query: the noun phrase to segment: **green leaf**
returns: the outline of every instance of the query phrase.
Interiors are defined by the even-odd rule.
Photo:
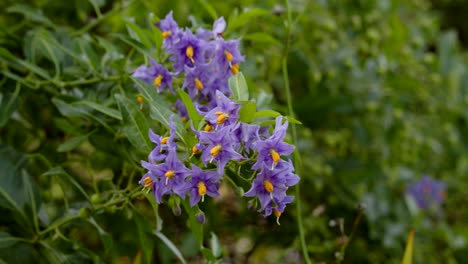
[[[168,129],[170,129],[170,119],[173,115],[173,121],[176,126],[176,133],[179,138],[185,143],[187,142],[185,138],[185,130],[183,125],[181,121],[174,112],[170,111],[170,107],[167,102],[157,91],[155,87],[150,85],[143,81],[135,78],[132,78],[142,93],[146,101],[150,105],[151,115],[152,118],[158,121]]]
[[[402,262],[402,264],[412,264],[413,260],[413,253],[414,241],[413,243],[414,237],[414,230],[411,230],[407,241],[405,250]]]
[[[198,0],[198,1],[204,8],[212,18],[213,19],[215,20],[218,19],[218,14],[217,16],[216,10],[208,1],[204,0]]]
[[[93,43],[89,40],[85,38],[78,38],[77,43],[82,54],[85,56],[87,64],[90,66],[93,71],[93,72],[97,73],[99,68],[99,57],[94,50],[91,43]]]
[[[81,136],[76,136],[69,139],[65,142],[59,145],[57,149],[58,152],[66,152],[70,151],[74,149],[80,145],[85,141],[87,140],[89,135],[79,135]]]
[[[156,224],[156,232],[160,232],[162,229],[162,219],[160,218],[158,210],[159,206],[156,202],[156,201],[153,195],[149,193],[144,193],[145,198],[146,197],[150,204],[153,210],[155,218]]]
[[[47,80],[51,79],[50,75],[44,70],[36,65],[24,60],[18,58],[12,54],[7,50],[4,48],[0,47],[0,58],[1,58],[12,61],[20,66],[15,67],[20,70],[23,70],[23,67]]]
[[[149,152],[152,148],[152,144],[149,138],[148,134],[149,130],[149,126],[145,117],[141,111],[135,103],[122,95],[116,93],[115,97],[118,103],[123,119],[123,125],[124,123],[123,131],[129,139],[130,143],[139,149]]]
[[[1,170],[0,185],[0,208],[5,208],[13,213],[13,218],[16,222],[23,229],[26,231],[31,231],[31,221],[25,214],[23,209],[31,200],[23,194],[25,186],[24,179],[21,174],[21,170],[26,167],[28,159],[25,156],[8,147],[0,145],[0,166]]]
[[[254,118],[254,116],[256,112],[256,103],[253,101],[246,101],[248,102],[243,102],[239,112],[240,117],[239,120],[246,123],[251,123]]]
[[[8,7],[6,11],[10,13],[18,13],[24,15],[25,18],[31,21],[36,23],[43,24],[50,27],[54,27],[54,24],[45,16],[44,15],[41,10],[34,9],[28,6],[20,4],[16,4],[18,5],[13,5],[9,7]]]
[[[222,254],[221,247],[219,240],[215,233],[211,232],[210,245],[211,248],[214,256],[216,258],[220,258]]]
[[[91,217],[86,220],[93,225],[99,233],[99,236],[104,246],[104,247],[106,254],[107,254],[112,247],[113,243],[112,236],[108,233],[96,222],[94,218]]]
[[[61,71],[60,62],[63,58],[63,52],[59,49],[55,48],[55,45],[58,45],[57,42],[50,32],[43,29],[39,29],[37,30],[28,32],[25,38],[25,54],[28,59],[34,63],[38,62],[38,57],[44,57],[50,60],[54,64],[55,70],[55,79],[59,78]]]
[[[245,78],[241,71],[237,73],[237,74],[230,77],[229,80],[229,87],[233,94],[236,100],[243,101],[247,101],[249,98],[249,92]]]
[[[19,95],[21,87],[22,86],[18,83],[17,82],[16,88],[13,94],[11,95],[4,95],[0,92],[0,127],[2,127],[6,124],[10,117],[17,107]]]
[[[130,36],[134,39],[143,44],[146,48],[147,49],[151,49],[152,45],[148,37],[143,30],[143,29],[131,21],[125,20],[125,23]]]
[[[54,175],[61,175],[66,177],[66,179],[80,191],[88,201],[90,201],[90,197],[89,196],[86,192],[76,180],[62,168],[60,167],[55,167],[51,169],[50,169],[41,175],[49,176]]]
[[[122,116],[120,112],[115,109],[110,108],[94,102],[87,100],[82,100],[84,101],[79,101],[72,104],[77,105],[83,105],[87,106],[104,114],[116,119],[121,120],[122,120]]]
[[[266,10],[257,8],[252,8],[233,19],[229,24],[229,30],[234,30],[243,26],[250,21],[254,20],[259,21],[257,19],[262,16],[264,16],[270,14],[270,12]]]
[[[142,54],[149,58],[152,57],[151,54],[144,45],[140,42],[126,35],[115,33],[111,35],[117,38],[126,43],[134,48]]]
[[[212,250],[211,250],[207,248],[203,248],[199,251],[201,251],[203,255],[206,259],[207,260],[211,262],[215,262],[216,260],[216,258],[213,253]]]
[[[274,117],[282,116],[279,112],[272,110],[262,110],[255,113],[253,119],[265,117],[271,117],[276,118]],[[288,122],[297,124],[302,125],[302,123],[296,119],[288,116],[286,116],[286,118],[288,121]]]
[[[154,241],[151,234],[152,233],[151,228],[148,221],[147,221],[136,211],[134,211],[134,220],[137,227],[138,234],[139,240],[143,255],[144,259],[144,263],[151,263],[153,248],[154,250]]]
[[[19,238],[11,236],[9,233],[4,232],[0,232],[0,249],[3,248],[9,247],[23,240],[22,238]]]
[[[189,117],[192,121],[195,127],[198,127],[198,125],[200,121],[203,117],[197,112],[192,101],[192,100],[186,92],[181,89],[177,89],[179,90],[177,91],[182,101],[187,109]]]
[[[185,264],[186,262],[182,254],[178,249],[165,235],[160,232],[156,231],[152,232],[168,247],[181,262],[181,263]]]
[[[25,206],[25,211],[30,213],[30,221],[32,221],[37,232],[39,231],[38,214],[39,209],[41,205],[40,200],[41,202],[38,188],[34,181],[32,181],[30,176],[27,174],[26,170],[22,170],[23,193],[26,201]]]
[[[200,247],[201,249],[203,246],[203,225],[199,223],[196,219],[196,215],[199,211],[200,210],[197,206],[191,207],[188,201],[186,200],[182,200],[182,202],[183,206],[189,217],[189,225],[192,232],[197,240]]]
[[[282,45],[279,41],[270,35],[266,33],[262,32],[256,32],[258,33],[247,34],[242,37],[242,40],[249,40],[258,43],[270,44],[275,45],[281,47]]]

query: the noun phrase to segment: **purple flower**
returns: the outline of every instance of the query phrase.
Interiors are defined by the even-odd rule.
[[[175,103],[174,102],[174,107],[177,111],[178,115],[180,116],[182,121],[185,123],[189,119],[188,112],[186,108],[186,107],[182,101],[183,100],[177,99]]]
[[[217,45],[215,54],[213,59],[215,63],[218,67],[219,73],[221,78],[226,79],[233,74],[237,73],[239,69],[239,63],[244,61],[246,59],[240,53],[239,48],[240,40],[232,40],[226,41],[220,39],[216,41],[216,45]]]
[[[286,196],[286,192],[289,187],[294,185],[298,183],[299,177],[295,174],[293,172],[294,169],[291,162],[284,162],[279,163],[275,170],[269,170],[269,169],[264,162],[262,168],[259,174],[255,178],[249,191],[243,195],[247,197],[252,197],[257,196],[260,202],[261,206],[259,211],[263,211],[270,205],[272,201],[282,201]]]
[[[269,202],[271,203],[265,208],[264,215],[264,217],[270,216],[272,211],[277,219],[278,226],[280,224],[279,219],[283,212],[287,204],[291,203],[294,199],[294,196],[286,196],[281,200],[275,199]]]
[[[213,31],[212,31],[214,38],[222,37],[222,35],[226,27],[226,23],[224,17],[220,17],[214,22],[213,27]]]
[[[260,128],[258,125],[244,123],[240,122],[233,132],[236,137],[237,137],[240,143],[241,141],[247,151],[250,150],[251,147],[253,143],[259,140],[258,132]]]
[[[165,68],[161,65],[157,63],[152,59],[150,60],[151,66],[147,67],[146,65],[142,65],[136,69],[132,76],[142,80],[150,84],[153,84],[157,89],[160,93],[164,88],[168,88],[173,94],[174,92],[172,89],[172,74]]]
[[[152,142],[156,144],[155,148],[149,153],[148,159],[151,163],[155,163],[155,161],[161,161],[165,159],[169,150],[176,150],[177,146],[175,142],[176,136],[176,126],[172,119],[173,118],[171,115],[170,124],[170,136],[163,137],[156,134],[151,130],[149,132],[149,137]]]
[[[217,162],[217,171],[219,175],[223,175],[225,166],[230,160],[239,160],[243,159],[243,156],[236,152],[233,147],[236,143],[236,139],[231,136],[232,132],[230,126],[226,126],[216,131],[210,132],[197,132],[200,143],[206,145],[205,149],[202,154],[202,160],[205,166],[209,163],[213,162]]]
[[[428,176],[424,176],[420,181],[413,184],[408,187],[406,192],[414,199],[419,208],[424,209],[428,209],[432,207],[439,207],[445,199],[446,184],[444,182],[433,179]]]
[[[173,45],[168,51],[172,53],[170,60],[174,62],[174,69],[178,72],[184,72],[185,66],[192,67],[201,64],[205,63],[204,53],[204,49],[203,45],[205,42],[199,39],[193,35],[191,31],[187,29],[186,31],[182,33],[179,41],[173,44]]]
[[[217,106],[211,110],[207,114],[206,112],[205,118],[208,122],[212,124],[216,124],[217,126],[234,124],[238,121],[239,115],[240,105],[226,97],[222,92],[216,90],[216,102]]]
[[[294,146],[284,142],[283,141],[285,137],[288,124],[287,120],[283,125],[282,122],[282,117],[280,116],[276,118],[276,125],[272,136],[264,140],[259,140],[252,145],[252,149],[258,152],[257,162],[253,165],[252,169],[259,169],[264,161],[272,170],[279,163],[281,159],[281,155],[289,155],[294,151]]]
[[[201,200],[203,201],[205,194],[211,197],[215,197],[219,196],[218,190],[220,185],[219,179],[223,176],[219,174],[215,171],[204,171],[198,167],[192,164],[192,169],[190,173],[191,179],[185,183],[184,187],[181,187],[180,192],[184,197],[186,193],[190,192],[190,205],[193,206]]]
[[[162,36],[164,40],[163,43],[163,47],[167,49],[171,47],[175,42],[177,42],[181,31],[176,23],[173,18],[173,13],[172,11],[168,13],[164,19],[159,21],[160,22],[155,23],[155,26],[159,28],[162,32]]]
[[[189,175],[189,171],[184,165],[178,158],[175,150],[171,150],[163,163],[157,165],[143,161],[142,162],[143,167],[149,170],[149,171],[153,177],[156,177],[155,183],[153,186],[153,191],[157,202],[160,203],[162,202],[162,195],[168,194],[175,193],[182,197],[185,196],[179,191],[185,183],[185,178]]]
[[[192,68],[185,66],[185,78],[183,88],[187,89],[189,95],[193,100],[200,93],[205,95],[209,93],[210,88],[212,80],[210,75],[209,66],[206,64],[201,64]]]

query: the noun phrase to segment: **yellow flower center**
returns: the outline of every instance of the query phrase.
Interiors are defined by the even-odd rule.
[[[205,133],[206,132],[210,132],[211,131],[213,127],[209,124],[206,124],[204,128]]]
[[[152,179],[151,178],[147,176],[148,177],[145,177],[143,181],[144,183],[144,188],[151,188],[151,187],[153,183]]]
[[[274,214],[278,219],[280,217],[282,213],[280,212],[276,209],[274,209]]]
[[[188,118],[184,116],[185,117],[181,117],[181,121],[184,123],[185,123],[189,120],[186,119]]]
[[[231,67],[231,71],[234,75],[238,73],[240,69],[240,66],[237,64],[233,64]]]
[[[201,151],[195,146],[193,146],[192,149],[192,153],[195,155],[199,153]]]
[[[197,78],[195,78],[195,86],[197,90],[200,90],[204,88],[203,83]]]
[[[210,151],[210,153],[212,157],[216,157],[218,155],[222,148],[222,146],[218,144],[219,145],[214,146]]]
[[[161,86],[162,81],[163,79],[163,77],[160,73],[154,80],[154,85],[158,87]]]
[[[272,159],[275,165],[279,162],[281,157],[279,153],[277,152],[275,151],[277,150],[272,149],[270,152]]]
[[[175,172],[174,170],[170,170],[166,172],[164,176],[168,179],[172,178],[173,176],[174,178]]]
[[[230,62],[233,60],[233,56],[232,53],[228,52],[230,51],[225,50],[224,53],[227,61]]]
[[[216,120],[217,124],[223,124],[226,120],[228,117],[229,116],[225,113],[221,112],[217,112],[214,114],[218,115],[217,122]]]
[[[170,137],[165,137],[161,139],[161,144],[167,144],[167,142],[169,138]]]
[[[165,39],[173,34],[172,33],[171,31],[165,31],[161,33],[162,37]]]
[[[144,98],[141,96],[137,96],[137,102],[141,104],[142,103],[144,102]]]
[[[199,182],[197,185],[198,189],[198,193],[200,196],[204,196],[206,193],[206,186],[204,182]]]
[[[194,59],[193,58],[194,54],[194,50],[192,46],[190,44],[186,49],[186,55],[192,62],[193,63],[194,63]]]
[[[272,183],[268,180],[265,180],[263,184],[265,189],[268,193],[272,193],[274,189],[274,187]]]

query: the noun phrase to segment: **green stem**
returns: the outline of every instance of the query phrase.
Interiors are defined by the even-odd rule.
[[[291,22],[292,24],[291,12],[289,4],[289,0],[285,0],[287,16],[287,21],[286,25],[287,37],[286,41],[282,61],[282,70],[285,92],[286,90],[286,96],[288,108],[288,115],[294,118],[295,117],[294,112],[292,105],[292,99],[291,92],[289,84],[289,80],[287,63],[290,44],[291,30]],[[295,193],[297,198],[296,203],[297,217],[297,221],[301,248],[305,262],[309,264],[312,263],[309,257],[306,243],[305,239],[305,235],[302,218],[302,207],[300,195],[300,183],[295,188]],[[293,122],[291,125],[292,131],[292,143],[297,147],[297,133],[296,126]],[[300,155],[296,147],[295,154],[294,164],[296,171],[300,169],[299,168],[300,163],[299,160]]]
[[[79,36],[90,30],[96,26],[104,20],[112,15],[117,13],[121,9],[120,4],[116,4],[111,11],[110,11],[103,15],[101,13],[100,17],[98,13],[98,18],[87,24],[85,26],[78,30],[70,34],[74,37]]]
[[[341,248],[340,253],[340,257],[337,262],[337,263],[341,263],[343,260],[345,255],[345,251],[347,247],[352,239],[356,231],[363,214],[362,209],[359,209],[359,211],[358,215],[355,220],[353,224],[352,230],[346,242]]]
[[[47,228],[39,232],[39,236],[42,236],[50,232],[67,223],[80,218],[82,217],[79,215],[75,215],[67,218],[64,218],[55,222]]]

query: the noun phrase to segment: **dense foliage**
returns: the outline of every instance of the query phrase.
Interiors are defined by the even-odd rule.
[[[0,263],[156,263],[220,261],[231,263],[294,263],[307,261],[333,263],[400,263],[408,234],[414,229],[414,263],[466,263],[468,247],[468,210],[465,206],[468,169],[467,133],[468,65],[455,32],[441,30],[438,15],[425,0],[288,1],[173,1],[121,0],[36,1],[2,1],[0,8]],[[243,92],[230,97],[242,105],[241,121],[260,117],[259,125],[273,124],[277,115],[289,116],[289,134],[284,140],[296,146],[294,161],[300,183],[288,191],[295,199],[281,215],[280,226],[274,217],[265,218],[250,208],[249,200],[241,196],[251,188],[250,173],[241,166],[229,171],[219,187],[219,197],[206,199],[196,207],[172,197],[160,204],[139,183],[146,171],[141,164],[155,146],[148,135],[149,128],[159,135],[170,135],[172,105],[179,96],[190,107],[189,95],[179,92],[160,97],[151,86],[131,77],[140,65],[151,65],[151,57],[160,62],[166,61],[161,32],[154,24],[171,11],[180,27],[211,29],[213,23],[222,16],[227,21],[224,39],[241,39],[240,50],[246,61],[238,63],[246,82]],[[190,124],[176,121],[181,131],[191,132]],[[172,84],[175,92],[184,85],[180,81]],[[433,1],[438,6],[449,6],[448,1]],[[190,150],[193,144],[179,144],[179,148]],[[205,223],[200,225],[200,210],[204,211]]]

